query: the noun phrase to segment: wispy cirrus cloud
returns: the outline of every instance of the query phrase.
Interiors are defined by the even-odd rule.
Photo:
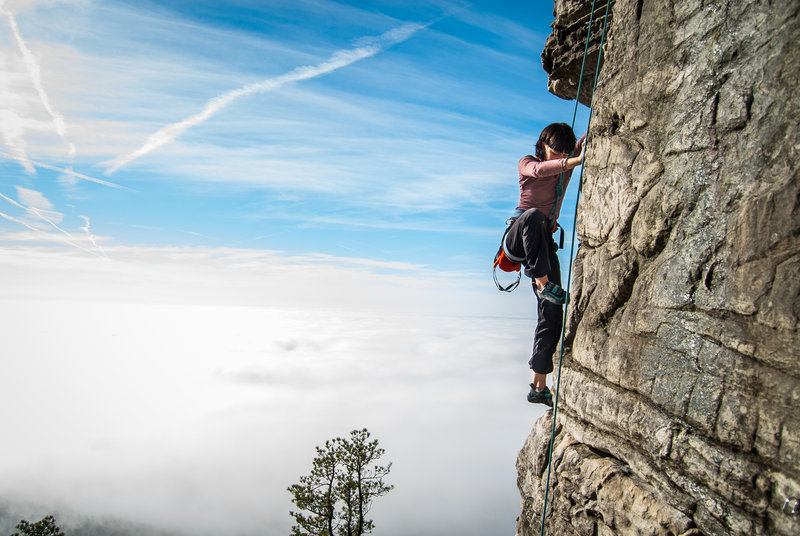
[[[36,92],[43,107],[51,118],[55,130],[66,146],[70,161],[74,158],[76,150],[74,144],[69,140],[67,132],[67,126],[65,121],[63,115],[56,111],[53,107],[42,82],[41,69],[34,55],[23,38],[15,17],[12,12],[5,8],[4,4],[0,4],[0,13],[4,13],[8,20],[9,25],[23,60],[31,82]],[[30,166],[26,165],[26,169],[30,170]]]
[[[0,110],[0,134],[2,134],[2,141],[11,153],[4,153],[3,156],[14,160],[20,164],[28,174],[35,174],[35,168],[27,153],[24,135],[27,120],[12,110]]]
[[[127,188],[118,184],[101,179],[96,178],[80,173],[73,171],[72,169],[55,166],[34,160],[31,159],[25,155],[25,161],[31,168],[38,167],[62,173],[74,178],[99,184],[113,188]],[[7,153],[0,151],[0,156],[20,161],[17,155]]]
[[[361,39],[353,49],[336,51],[328,60],[316,65],[298,67],[288,73],[226,92],[210,100],[201,112],[177,123],[170,124],[151,135],[139,149],[116,158],[107,169],[106,174],[112,174],[120,168],[158,148],[170,143],[187,130],[206,121],[226,105],[239,98],[257,93],[273,91],[289,83],[311,79],[329,73],[363,59],[371,57],[388,47],[406,40],[425,26],[417,24],[407,24],[376,37]]]
[[[45,215],[50,220],[60,222],[63,220],[63,215],[55,210],[53,204],[40,192],[17,186],[17,194],[22,205],[16,204],[21,208],[25,208],[31,213],[39,215]]]
[[[95,246],[95,250],[89,249],[80,244],[81,239],[75,237],[60,225],[63,220],[63,214],[55,210],[53,204],[40,192],[17,186],[19,202],[0,193],[0,198],[12,205],[25,211],[29,218],[25,220],[0,212],[0,217],[21,225],[35,232],[52,237],[58,237],[62,242],[92,255],[105,256],[105,252],[97,246],[94,239],[88,231],[88,218],[86,225],[87,233]],[[54,235],[43,229],[39,222],[42,222],[60,234]]]

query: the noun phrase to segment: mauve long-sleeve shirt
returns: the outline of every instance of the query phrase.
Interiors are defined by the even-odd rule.
[[[561,173],[564,172],[563,189],[565,193],[572,174],[572,169],[565,170],[567,158],[543,161],[531,155],[527,155],[518,162],[520,194],[519,204],[516,208],[523,211],[533,208],[537,208],[548,216],[554,204],[558,201],[558,205],[555,214],[555,221],[558,220],[564,196],[557,200],[555,189]],[[585,136],[578,141],[574,150],[574,154],[580,153]]]

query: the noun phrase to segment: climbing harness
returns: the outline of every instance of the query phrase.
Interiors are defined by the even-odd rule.
[[[567,321],[563,321],[562,325],[555,396],[553,398],[553,410],[551,434],[547,463],[547,474],[541,521],[540,536],[544,536],[551,475],[552,459],[557,418],[558,402],[560,391],[561,373],[564,350],[564,340]],[[576,96],[576,100],[572,123],[573,131],[577,113],[582,81],[589,45],[596,0],[593,0],[587,33],[586,43],[584,52]],[[610,0],[607,0],[596,68],[592,93],[592,102],[597,84],[607,27]],[[576,225],[573,224],[570,257],[566,288],[570,288],[576,235]],[[585,150],[578,182],[578,190],[575,207],[575,212],[573,222],[577,220],[578,201],[580,197],[585,157]],[[590,127],[593,109],[590,101],[587,133]],[[569,298],[565,305],[564,316],[566,320]]]
[[[506,222],[507,227],[502,237],[500,246],[494,260],[493,267],[493,279],[498,289],[505,292],[511,292],[519,285],[521,278],[521,263],[525,260],[511,254],[507,245],[506,239],[514,219],[510,217]],[[497,270],[499,267],[501,271],[508,272],[517,272],[516,280],[505,286],[500,283],[497,276]]]
[[[495,256],[493,263],[493,279],[498,289],[505,292],[511,292],[519,285],[521,277],[521,264],[526,259],[517,257],[510,253],[507,243],[507,237],[516,217],[512,217],[506,220],[506,228],[502,237],[500,246]],[[559,173],[559,179],[555,188],[555,201],[551,210],[548,216],[548,228],[553,235],[557,230],[561,230],[558,246],[559,250],[564,248],[564,230],[555,219],[556,210],[561,201],[564,192],[563,185],[564,173]],[[502,285],[499,281],[497,274],[498,267],[501,271],[508,272],[517,272],[516,280],[507,285]],[[518,213],[523,212],[518,209]]]

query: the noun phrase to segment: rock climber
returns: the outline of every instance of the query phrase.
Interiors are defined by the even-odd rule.
[[[558,227],[557,222],[563,198],[574,168],[582,163],[585,147],[585,135],[577,142],[572,128],[564,123],[554,123],[547,126],[541,133],[535,147],[535,156],[527,155],[520,159],[518,164],[520,193],[519,204],[511,218],[512,222],[507,234],[506,245],[511,255],[524,259],[525,275],[531,278],[538,305],[538,320],[534,338],[532,354],[529,364],[533,372],[533,378],[527,398],[529,402],[553,406],[552,394],[547,386],[547,375],[553,371],[553,358],[561,332],[563,320],[563,306],[568,295],[561,285],[560,265],[557,255],[558,246],[552,238]]]

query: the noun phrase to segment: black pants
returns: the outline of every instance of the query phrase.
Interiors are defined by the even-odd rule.
[[[549,281],[561,286],[561,272],[557,252],[558,247],[552,237],[547,215],[537,209],[530,209],[516,219],[508,232],[507,246],[511,254],[525,259],[525,274],[531,278],[547,276]],[[553,370],[553,358],[561,333],[563,321],[563,307],[537,297],[538,318],[534,337],[532,355],[529,364],[533,371],[542,374],[550,374]]]

